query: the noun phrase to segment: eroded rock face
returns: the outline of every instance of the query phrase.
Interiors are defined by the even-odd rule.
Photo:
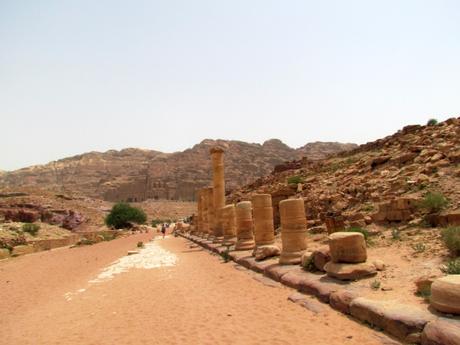
[[[422,341],[422,345],[460,345],[460,322],[457,320],[452,320],[440,318],[438,320],[429,322],[425,327],[423,331],[421,339]]]
[[[251,144],[239,141],[213,140],[207,139],[187,150],[170,154],[149,150],[130,148],[119,151],[111,150],[103,153],[91,152],[40,165],[0,174],[0,185],[9,187],[34,186],[64,188],[95,198],[103,198],[110,201],[123,201],[132,202],[153,199],[196,200],[196,190],[207,186],[210,176],[209,150],[216,145],[225,149],[226,153],[225,161],[228,186],[230,190],[252,182],[256,179],[269,173],[278,164],[307,155],[314,159],[323,158],[328,154],[356,147],[354,144],[324,143],[307,144],[305,147],[295,150],[275,139],[267,141],[263,144]]]

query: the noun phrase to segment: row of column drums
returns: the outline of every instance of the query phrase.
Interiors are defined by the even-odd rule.
[[[233,204],[226,205],[216,210],[213,201],[213,187],[201,189],[198,193],[198,211],[196,219],[194,233],[199,236],[204,237],[216,243],[221,243],[225,246],[234,246],[234,250],[250,250],[254,248],[254,252],[268,246],[275,246],[275,234],[273,216],[272,200],[270,194],[259,194],[253,195],[251,201],[244,201]],[[280,256],[280,264],[300,264],[302,254],[306,251],[306,240],[307,226],[303,199],[288,199],[280,202],[279,206],[281,223],[281,234],[282,248]]]

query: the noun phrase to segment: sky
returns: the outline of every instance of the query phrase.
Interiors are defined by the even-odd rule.
[[[12,170],[35,164],[40,164],[85,152],[136,147],[167,152],[181,151],[206,139],[229,139],[260,143],[277,137],[293,148],[315,141],[332,141],[364,143],[389,135],[408,124],[425,124],[430,117],[441,120],[460,115],[460,0],[325,0],[168,0],[158,1],[74,0],[0,0],[0,170]]]

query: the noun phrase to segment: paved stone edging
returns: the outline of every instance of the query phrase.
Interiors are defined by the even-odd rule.
[[[347,284],[330,278],[326,276],[310,273],[304,270],[298,265],[279,265],[278,258],[274,258],[261,261],[257,261],[251,256],[252,251],[230,251],[229,256],[234,262],[294,289],[302,293],[316,296],[321,302],[328,303],[333,308],[358,320],[379,328],[398,339],[408,343],[427,345],[460,345],[460,320],[439,317],[426,311],[410,305],[396,304],[391,301],[383,301],[373,300],[360,296],[359,290],[354,289]],[[228,248],[202,238],[186,234],[179,235],[217,254],[223,254]]]

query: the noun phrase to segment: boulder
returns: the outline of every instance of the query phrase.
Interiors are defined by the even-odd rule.
[[[280,254],[280,249],[278,246],[274,245],[266,245],[262,246],[259,246],[254,249],[253,254],[253,255],[257,261],[265,260],[265,259],[270,257],[279,256]]]
[[[324,246],[319,248],[313,252],[313,261],[314,265],[319,271],[323,271],[324,273],[324,267],[331,259],[329,246]]]
[[[375,266],[371,264],[367,263],[350,264],[346,263],[340,263],[328,262],[324,267],[325,271],[327,272],[328,276],[341,280],[355,280],[374,275],[377,273]]]
[[[431,297],[430,302],[432,307],[439,311],[446,313],[455,314],[460,314],[460,275],[449,275],[444,277],[436,279],[433,283],[431,287]]]
[[[460,345],[460,321],[456,320],[451,320],[443,318],[437,319],[437,320],[429,322],[425,327],[422,334],[421,340],[423,345]]]
[[[332,262],[339,263],[339,262],[348,263],[358,263],[365,262],[367,258],[366,243],[363,234],[356,232],[337,232],[329,235],[329,240],[330,254]]]

